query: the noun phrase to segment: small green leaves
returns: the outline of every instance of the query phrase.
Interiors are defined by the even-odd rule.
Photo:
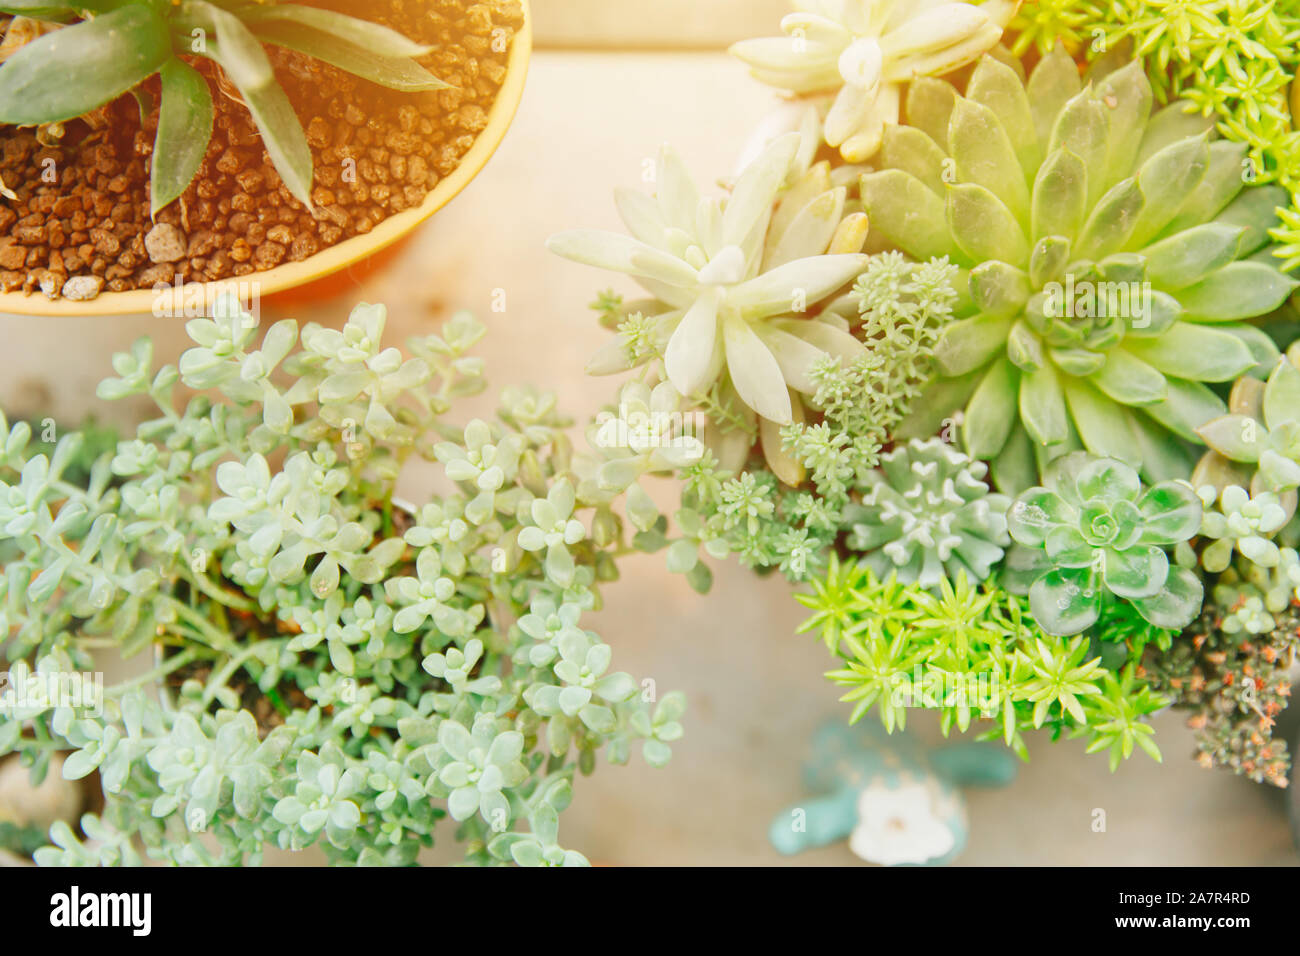
[[[70,120],[105,104],[150,77],[173,57],[167,26],[152,5],[132,3],[45,35],[22,47],[7,59],[0,71],[0,123],[28,126]]]
[[[470,862],[582,863],[581,855],[557,846],[556,816],[570,801],[569,779],[598,760],[625,763],[639,742],[648,763],[663,765],[682,730],[680,696],[655,697],[630,675],[612,668],[613,649],[582,621],[631,544],[612,509],[623,505],[578,468],[553,397],[532,389],[506,389],[497,417],[451,426],[452,401],[482,387],[481,368],[466,352],[483,330],[464,314],[408,345],[413,357],[384,345],[385,309],[360,305],[339,329],[281,321],[262,332],[254,316],[229,299],[185,327],[194,343],[175,366],[154,372],[147,339],[112,360],[116,373],[99,390],[107,397],[148,396],[159,411],[130,437],[104,444],[94,431],[66,433],[51,448],[0,415],[0,546],[12,554],[0,575],[0,603],[12,680],[31,690],[73,673],[91,644],[129,654],[157,647],[153,673],[70,701],[46,694],[15,703],[0,694],[0,748],[40,767],[56,744],[68,779],[100,778],[115,831],[87,822],[96,849],[58,829],[39,858],[48,863],[133,862],[132,838],[159,860],[185,865],[256,862],[266,844],[295,850],[322,843],[334,862],[411,864],[445,815],[461,822]],[[418,508],[393,497],[402,465],[415,455],[446,469],[440,492]],[[623,450],[641,449],[655,471],[703,454],[697,439],[680,449],[652,447],[650,429],[629,428]],[[671,417],[680,398],[668,388],[640,394],[640,408]],[[179,407],[172,390],[181,383],[196,393]],[[152,688],[164,679],[170,686],[165,710]],[[648,523],[664,542],[667,520]]]
[[[882,581],[862,563],[834,566],[834,580],[813,581],[814,594],[799,599],[819,612],[800,630],[820,629],[843,666],[826,676],[846,691],[841,700],[854,705],[849,722],[855,722],[875,708],[886,730],[903,727],[909,708],[938,710],[942,730],[987,727],[984,737],[996,736],[1025,756],[1022,731],[1046,726],[1091,738],[1090,753],[1112,745],[1118,735],[1147,737],[1152,730],[1142,719],[1164,704],[1131,673],[1117,683],[1095,653],[1096,644],[1084,636],[1061,639],[1037,627],[1024,602],[988,582],[976,589],[961,574],[954,583],[944,578],[936,592],[901,584],[894,575]],[[1129,618],[1109,612],[1098,626],[1094,639],[1102,644],[1124,640],[1129,629],[1141,631]],[[1126,715],[1117,727],[1116,712]]]

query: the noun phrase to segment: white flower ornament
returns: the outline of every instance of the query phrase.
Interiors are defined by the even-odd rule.
[[[947,819],[955,813],[961,815],[960,803],[934,786],[919,782],[901,782],[896,785],[880,779],[860,791],[857,805],[858,821],[850,836],[849,845],[854,854],[869,862],[890,866],[908,864],[923,865],[947,856],[956,847],[957,837]]]

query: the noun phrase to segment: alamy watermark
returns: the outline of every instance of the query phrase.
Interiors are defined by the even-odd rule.
[[[1052,281],[1043,286],[1047,297],[1043,307],[1044,316],[1050,318],[1124,318],[1130,328],[1139,329],[1149,327],[1151,320],[1152,287],[1149,281],[1112,282],[1106,281],[1076,280],[1073,274],[1066,274],[1064,283]]]
[[[644,450],[676,448],[689,450],[697,447],[699,434],[705,417],[696,412],[659,412],[620,405],[617,414],[605,410],[596,416],[597,432],[593,443],[599,448],[629,448],[640,451]]]
[[[1001,708],[1003,692],[1001,675],[995,672],[971,673],[956,673],[935,668],[923,667],[919,662],[913,666],[912,674],[894,673],[891,679],[890,702],[895,707],[938,709],[944,707],[977,708],[984,717],[995,717]]]
[[[179,275],[171,282],[158,282],[152,288],[153,296],[152,314],[156,318],[205,318],[211,316],[216,302],[222,298],[232,298],[238,302],[246,317],[247,327],[252,328],[260,324],[262,288],[259,280],[228,280],[205,283],[184,281]]]
[[[71,707],[86,716],[101,716],[103,711],[104,687],[104,674],[100,672],[36,671],[19,670],[15,671],[0,671],[0,715]]]

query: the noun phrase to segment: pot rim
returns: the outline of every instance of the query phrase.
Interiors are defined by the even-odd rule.
[[[50,299],[42,293],[0,292],[0,314],[65,317],[145,315],[185,317],[187,301],[193,306],[201,289],[204,303],[209,308],[218,296],[236,284],[256,284],[258,296],[266,297],[328,276],[367,258],[406,236],[456,197],[475,178],[495,152],[512,123],[524,91],[532,47],[532,19],[529,0],[520,0],[524,23],[514,37],[507,63],[507,74],[489,112],[488,123],[452,173],[438,182],[419,206],[388,217],[367,234],[351,237],[302,260],[240,277],[168,287],[166,291],[147,288],[121,292],[103,292],[92,300]]]

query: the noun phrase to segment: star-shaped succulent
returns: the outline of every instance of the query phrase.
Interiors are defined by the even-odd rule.
[[[942,75],[974,60],[996,44],[1019,3],[1011,0],[987,0],[981,3],[934,0],[796,0],[796,11],[782,19],[783,37],[746,40],[733,45],[731,52],[750,67],[757,80],[798,95],[817,95],[829,101],[822,129],[825,141],[851,163],[861,163],[877,153],[886,124],[898,123],[902,85],[916,77]]]
[[[831,354],[851,363],[866,352],[862,343],[836,325],[800,316],[851,281],[867,266],[867,257],[857,253],[863,238],[855,223],[844,228],[845,190],[841,187],[810,196],[799,215],[776,220],[773,210],[792,170],[800,147],[800,135],[790,134],[775,139],[743,173],[726,200],[702,199],[677,154],[666,147],[660,158],[655,197],[620,189],[615,198],[632,237],[586,229],[562,233],[548,241],[549,250],[579,262],[629,274],[654,296],[656,337],[666,376],[683,396],[696,397],[725,374],[741,400],[763,418],[785,425],[794,418],[789,389],[816,390],[809,374],[815,361]],[[604,355],[596,366],[602,372],[627,368],[624,343],[615,342],[612,365]],[[845,234],[857,237],[853,253],[833,254],[838,247],[853,248]]]

